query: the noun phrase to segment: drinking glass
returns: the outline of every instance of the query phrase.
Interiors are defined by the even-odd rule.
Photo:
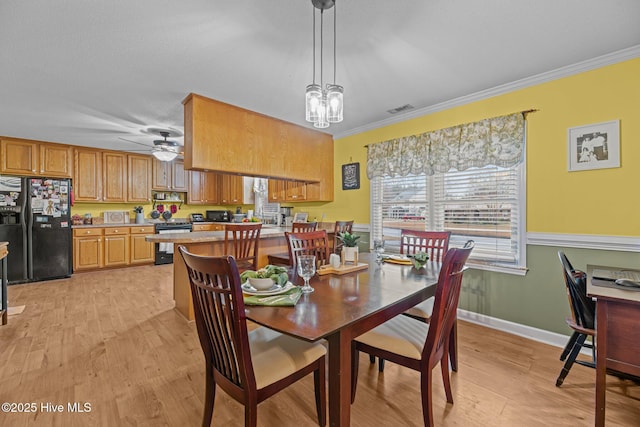
[[[309,285],[309,281],[312,276],[316,273],[316,255],[298,255],[298,261],[297,265],[298,273],[304,280],[304,285],[302,288],[302,293],[310,293],[315,290]]]
[[[381,263],[382,261],[382,257],[385,250],[384,245],[384,240],[374,240],[374,250],[376,254],[376,262]]]

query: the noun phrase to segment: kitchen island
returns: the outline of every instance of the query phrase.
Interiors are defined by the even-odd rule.
[[[225,231],[202,231],[187,233],[170,233],[149,235],[144,239],[148,242],[159,243],[171,243],[185,246],[189,252],[200,255],[215,256],[224,256],[224,247]],[[194,319],[194,314],[186,266],[176,246],[173,267],[175,309],[190,321]],[[268,255],[287,252],[287,244],[284,234],[286,228],[276,227],[263,227],[261,231],[258,253],[258,265],[262,266],[267,264]]]

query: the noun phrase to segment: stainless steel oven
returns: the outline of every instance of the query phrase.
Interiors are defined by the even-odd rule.
[[[156,265],[173,263],[174,247],[174,243],[155,243],[155,263]],[[155,226],[155,234],[174,233],[183,233],[192,231],[192,226],[190,223],[178,222],[171,222],[167,223],[157,223]]]

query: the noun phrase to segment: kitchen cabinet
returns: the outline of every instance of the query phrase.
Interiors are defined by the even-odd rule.
[[[12,174],[19,175],[34,176],[39,172],[38,153],[38,143],[26,140],[2,139],[0,143],[1,162],[0,163],[0,172],[4,174]]]
[[[103,267],[103,238],[104,228],[83,228],[73,230],[73,267],[74,271],[78,271],[98,269]]]
[[[128,170],[128,179],[127,202],[138,202],[149,203],[151,200],[152,163],[150,156],[127,154]]]
[[[200,231],[224,231],[225,227],[223,224],[194,224],[196,223],[192,224],[192,230],[193,232]]]
[[[244,190],[243,177],[234,175],[224,174],[223,173],[221,182],[220,203],[224,205],[235,204],[243,204],[244,202],[243,198]]]
[[[286,181],[277,179],[268,179],[268,202],[282,202],[286,201]]]
[[[306,183],[302,182],[294,181],[286,181],[286,201],[296,202],[297,201],[306,201],[307,197],[306,196]]]
[[[103,195],[102,200],[105,202],[126,202],[127,182],[127,155],[123,153],[109,152],[106,151],[102,153],[103,169]]]
[[[185,170],[183,161],[177,159],[170,162],[163,162],[153,158],[153,183],[152,190],[166,191],[187,192],[188,190],[189,176],[189,171]]]
[[[124,225],[123,227],[105,228],[104,233],[104,267],[124,266],[129,264],[130,236],[130,227]]]
[[[140,226],[130,226],[130,264],[154,263],[155,249],[153,243],[145,241],[145,235],[154,234],[154,226],[151,225],[147,226],[138,225]]]
[[[92,149],[76,148],[74,151],[74,159],[75,163],[73,183],[74,193],[76,201],[92,201],[94,202],[102,200],[102,153],[98,150]]]
[[[48,144],[44,143],[40,144],[39,169],[41,176],[48,177],[72,178],[73,172],[73,147],[68,145],[56,144]]]
[[[220,178],[219,174],[210,172],[190,171],[189,184],[187,195],[187,204],[219,204],[219,194]]]

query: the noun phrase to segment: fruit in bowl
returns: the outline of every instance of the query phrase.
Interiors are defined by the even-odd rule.
[[[288,280],[287,269],[284,267],[268,265],[256,271],[250,270],[244,271],[240,276],[243,283],[247,281],[251,284],[251,286],[258,290],[267,290],[276,285],[284,286]]]

